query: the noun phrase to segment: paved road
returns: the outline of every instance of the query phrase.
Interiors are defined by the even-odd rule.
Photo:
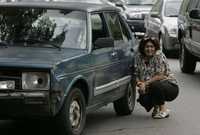
[[[200,66],[198,67],[199,71],[196,71],[194,75],[182,74],[179,69],[178,61],[175,59],[169,59],[170,65],[178,80],[180,85],[180,94],[176,101],[168,104],[169,108],[172,110],[171,115],[168,119],[162,120],[155,120],[150,117],[150,113],[145,112],[145,110],[137,103],[134,111],[132,115],[123,117],[117,117],[113,110],[112,103],[102,108],[95,112],[89,114],[87,118],[86,129],[85,127],[84,135],[200,135],[200,108],[198,104],[200,103]],[[32,123],[20,121],[0,121],[0,134],[3,135],[54,135],[58,135],[50,130],[48,123],[40,123],[36,121]]]
[[[172,110],[171,115],[168,119],[162,120],[155,120],[150,117],[150,113],[145,112],[145,111],[137,102],[135,110],[131,116],[121,117],[116,117],[111,104],[107,106],[96,112],[92,113],[88,115],[87,123],[85,133],[85,135],[200,135],[200,110],[199,106],[200,100],[200,71],[196,71],[194,75],[181,74],[179,67],[178,60],[174,59],[170,59],[169,61],[171,69],[175,74],[179,82],[180,86],[180,94],[175,102],[168,103],[169,108]],[[197,68],[200,69],[200,67]]]

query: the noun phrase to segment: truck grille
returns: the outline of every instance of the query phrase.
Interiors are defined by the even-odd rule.
[[[22,75],[21,71],[14,70],[10,70],[0,69],[0,81],[15,81],[15,89],[18,90],[22,89],[21,83],[22,85],[21,80],[22,80],[21,77],[22,79],[21,75],[22,77],[21,73]]]

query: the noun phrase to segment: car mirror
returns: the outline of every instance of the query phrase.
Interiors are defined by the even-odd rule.
[[[119,7],[123,9],[124,10],[126,10],[124,5],[121,3],[118,2],[114,5],[117,7]]]
[[[158,12],[151,12],[150,15],[151,17],[156,18],[160,18],[160,16]]]
[[[113,47],[114,47],[114,40],[112,38],[108,37],[103,37],[105,38],[99,38],[95,41],[94,45],[94,49],[104,48]]]
[[[194,9],[189,12],[189,17],[193,19],[200,19],[200,10],[198,9]]]

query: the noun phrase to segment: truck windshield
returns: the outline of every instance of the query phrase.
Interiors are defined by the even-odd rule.
[[[130,5],[152,5],[157,1],[155,0],[127,0],[127,4]]]
[[[46,9],[40,8],[28,8],[0,7],[0,42],[7,43],[7,45],[18,46],[25,46],[56,47],[73,48],[82,49],[86,49],[86,16],[85,12],[69,10]]]

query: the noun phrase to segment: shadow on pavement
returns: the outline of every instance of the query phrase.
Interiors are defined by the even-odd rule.
[[[50,122],[44,121],[0,121],[0,134],[5,135],[14,135],[12,134],[19,135],[48,135],[46,134],[50,135],[54,135],[56,134],[51,124],[48,123]]]

